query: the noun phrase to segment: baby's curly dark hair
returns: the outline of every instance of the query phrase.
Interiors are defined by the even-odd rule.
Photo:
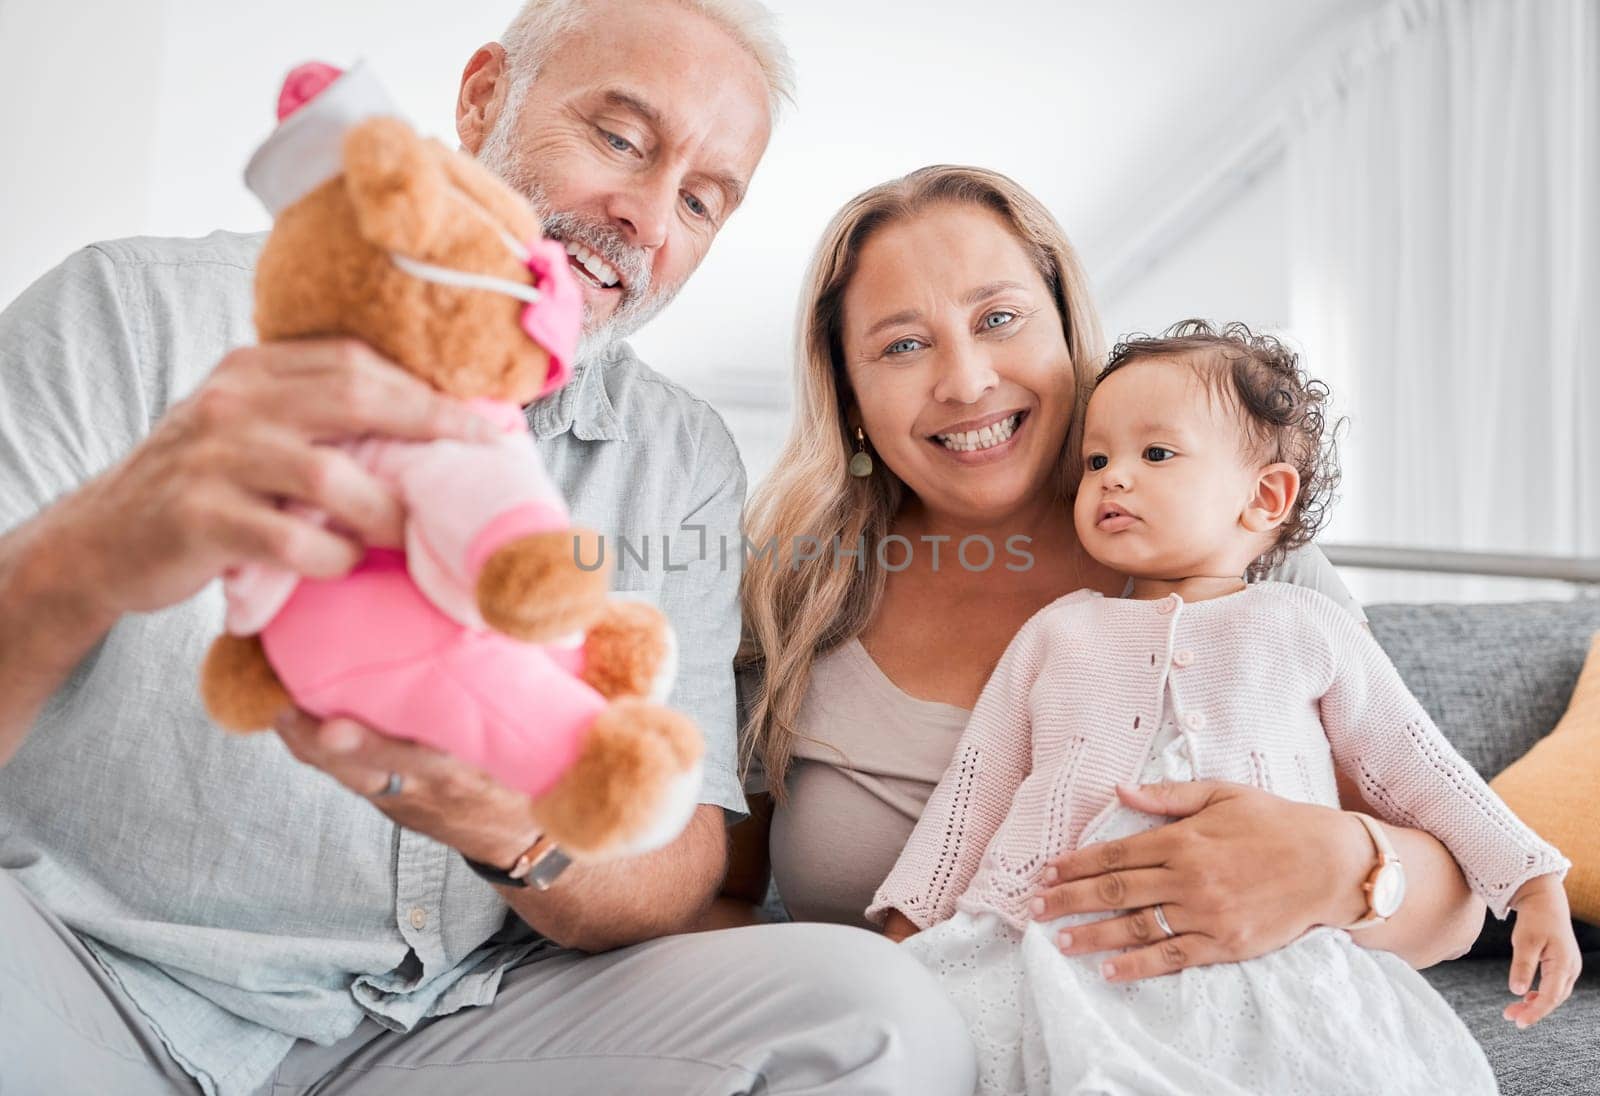
[[[1228,323],[1219,330],[1203,319],[1187,319],[1171,326],[1160,336],[1134,335],[1117,342],[1096,380],[1097,385],[1114,372],[1134,362],[1155,357],[1181,359],[1194,367],[1203,381],[1242,413],[1251,454],[1266,463],[1287,462],[1299,472],[1300,486],[1287,520],[1277,528],[1274,546],[1251,564],[1250,575],[1258,578],[1279,564],[1288,553],[1311,542],[1325,523],[1340,476],[1335,442],[1344,419],[1329,423],[1325,409],[1329,391],[1324,383],[1309,377],[1299,366],[1298,355],[1272,336],[1254,333],[1243,322]]]

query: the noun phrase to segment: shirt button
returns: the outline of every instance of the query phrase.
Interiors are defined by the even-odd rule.
[[[409,920],[411,925],[414,929],[421,930],[425,928],[427,924],[427,912],[419,906],[411,910],[409,914]]]
[[[1195,657],[1192,651],[1184,650],[1180,650],[1174,654],[1172,660],[1174,665],[1180,668],[1188,667],[1193,663]]]

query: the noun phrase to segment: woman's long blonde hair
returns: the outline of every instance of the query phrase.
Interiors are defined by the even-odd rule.
[[[747,561],[741,587],[745,632],[738,659],[741,672],[759,678],[747,693],[742,754],[746,767],[759,758],[772,794],[781,801],[797,735],[795,724],[815,658],[862,632],[878,607],[886,576],[876,554],[905,495],[905,485],[879,460],[868,478],[851,477],[846,469],[854,445],[845,418],[851,402],[842,351],[842,306],[863,246],[878,231],[939,203],[981,206],[1001,216],[1034,262],[1060,314],[1076,381],[1074,419],[1060,464],[1059,490],[1065,501],[1078,481],[1076,443],[1087,396],[1104,347],[1085,276],[1066,234],[1039,201],[1004,175],[976,168],[935,164],[870,189],[846,204],[826,229],[810,267],[798,319],[798,359],[792,427],[774,469],[751,497],[743,525],[756,555]],[[798,543],[818,558],[796,561]]]

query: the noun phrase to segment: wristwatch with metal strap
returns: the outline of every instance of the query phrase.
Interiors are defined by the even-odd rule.
[[[504,887],[525,888],[530,886],[541,891],[548,890],[572,861],[551,839],[541,835],[505,870],[472,859],[463,855],[463,859],[475,874],[491,883]]]

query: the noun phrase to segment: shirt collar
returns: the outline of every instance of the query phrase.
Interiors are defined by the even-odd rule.
[[[573,378],[562,388],[526,408],[526,418],[535,436],[541,440],[570,431],[581,441],[627,441],[627,435],[606,391],[604,372],[607,368],[632,355],[631,348],[622,342],[603,355],[576,363]]]

